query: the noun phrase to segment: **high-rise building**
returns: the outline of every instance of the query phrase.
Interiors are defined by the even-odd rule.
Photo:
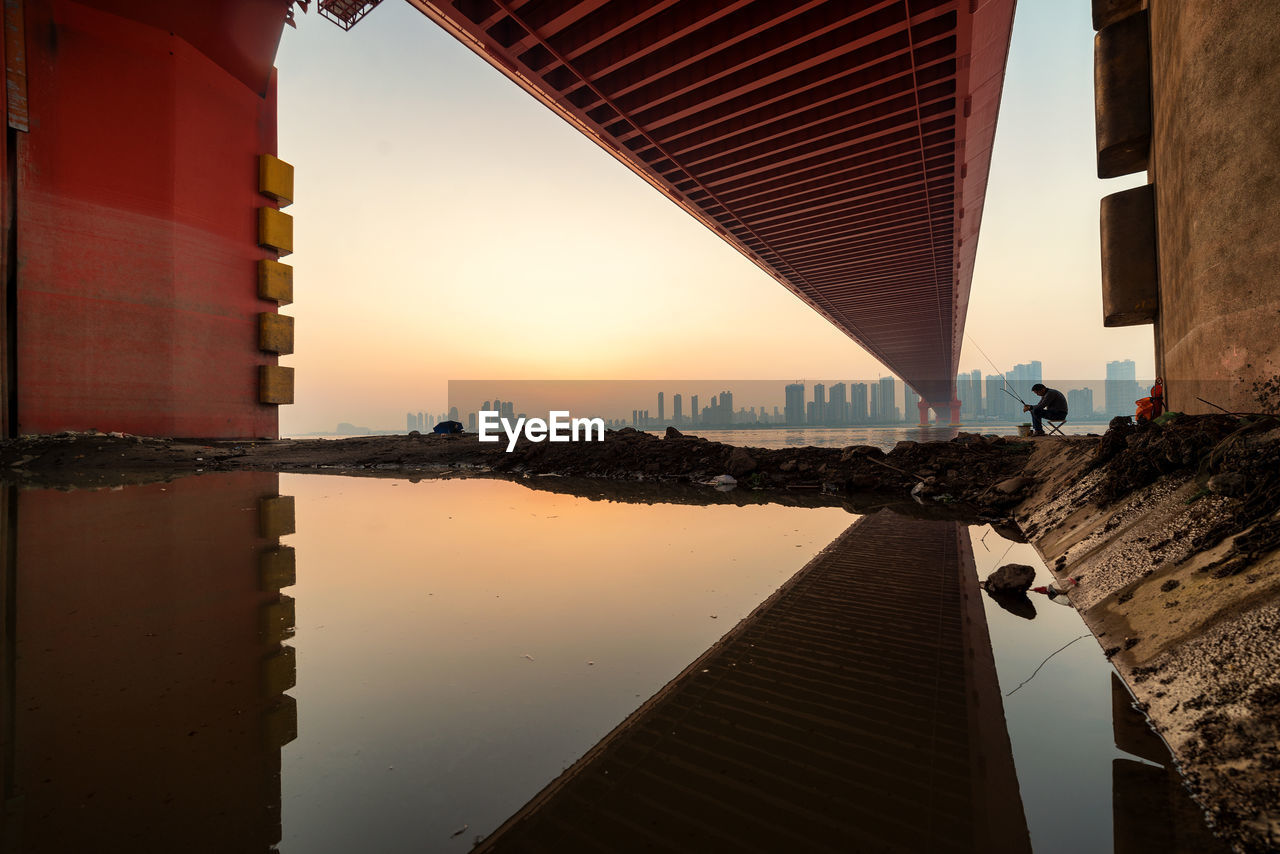
[[[1079,421],[1092,418],[1094,412],[1093,389],[1088,387],[1073,389],[1067,392],[1069,414],[1072,419]]]
[[[1105,398],[1105,411],[1109,416],[1124,415],[1132,415],[1134,411],[1134,401],[1143,396],[1136,381],[1136,363],[1132,360],[1119,360],[1106,363]]]
[[[785,385],[785,412],[786,424],[790,426],[799,426],[804,424],[806,419],[804,395],[805,387],[801,382]]]
[[[678,393],[673,395],[673,422],[678,425],[682,422],[683,413],[682,408],[682,395]]]
[[[864,383],[851,383],[850,388],[849,417],[849,424],[865,424],[868,420],[868,386]]]
[[[700,416],[699,403],[699,396],[695,394],[691,396],[690,419],[690,424],[695,424],[699,423]]]
[[[1031,386],[1042,382],[1042,365],[1040,361],[1032,361],[1024,364],[1016,364],[1007,376],[1013,392],[1023,401],[1034,406],[1040,399],[1031,390]],[[1023,420],[1021,405],[1009,395],[1004,395],[1011,403],[1011,414],[1013,420]]]
[[[869,403],[868,422],[872,424],[877,424],[881,422],[881,387],[878,382],[870,384],[869,391]]]
[[[880,423],[894,423],[900,420],[898,409],[896,405],[896,387],[895,378],[891,375],[880,378],[879,382],[880,392]]]
[[[826,423],[826,406],[825,385],[822,383],[815,383],[813,387],[813,407],[809,419],[809,425],[820,425]]]
[[[984,409],[982,394],[982,373],[980,369],[975,369],[969,373],[969,387],[972,398],[969,413],[970,417],[977,418],[983,415]]]
[[[459,419],[459,411],[456,406],[451,406],[449,410],[449,419],[447,420],[458,421]]]
[[[996,374],[986,376],[986,394],[985,413],[988,418],[1002,421],[1013,420],[1012,405],[1017,402],[1004,390],[1005,381],[1003,376]]]
[[[917,420],[919,412],[918,404],[920,400],[920,396],[908,385],[904,384],[904,395],[903,420],[909,423],[911,423]]]
[[[660,426],[665,420],[665,412],[664,393],[659,390],[657,398],[658,408],[657,407],[658,415],[658,419]]]
[[[829,390],[827,423],[836,426],[848,425],[849,421],[848,405],[845,382],[833,384]]]

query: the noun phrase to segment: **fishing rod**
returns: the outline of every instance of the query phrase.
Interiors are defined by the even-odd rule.
[[[1000,376],[1003,382],[1002,389],[1017,400],[1025,407],[1030,406],[1024,400],[1009,388],[1009,383],[1004,373],[995,364],[971,336],[966,336],[971,343],[975,346],[992,367]]]

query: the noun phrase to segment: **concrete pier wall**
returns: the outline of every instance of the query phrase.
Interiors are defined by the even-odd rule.
[[[1147,292],[1148,284],[1128,272],[1131,242],[1121,238],[1152,230],[1152,222],[1117,222],[1103,202],[1104,303],[1127,309],[1109,313],[1106,325],[1154,322],[1157,370],[1165,379],[1170,408],[1192,413],[1216,412],[1203,398],[1229,410],[1274,411],[1280,401],[1259,396],[1259,386],[1280,374],[1280,173],[1280,111],[1276,110],[1275,92],[1280,90],[1280,5],[1236,0],[1197,4],[1178,0],[1094,0],[1095,26],[1099,28],[1095,58],[1099,177],[1110,177],[1146,169],[1153,192],[1158,287],[1157,309],[1150,315],[1133,311],[1134,293]],[[1149,29],[1149,39],[1132,37],[1134,28]],[[1150,121],[1150,140],[1137,130]],[[1149,82],[1133,78],[1149,72]]]
[[[4,231],[6,347],[3,366],[4,434],[96,429],[151,435],[273,438],[278,432],[276,403],[292,400],[292,388],[265,403],[260,375],[279,381],[278,354],[293,349],[263,344],[260,315],[276,315],[277,301],[259,296],[260,263],[275,262],[292,247],[263,232],[264,209],[276,224],[288,221],[277,199],[262,192],[259,158],[276,153],[275,53],[289,0],[196,0],[179,4],[142,0],[29,0],[5,5],[8,129],[5,150],[8,167],[0,177],[8,227]]]

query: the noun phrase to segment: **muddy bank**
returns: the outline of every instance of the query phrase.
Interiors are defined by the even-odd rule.
[[[1018,523],[1059,577],[1081,579],[1070,597],[1180,763],[1193,794],[1207,810],[1215,827],[1239,852],[1280,850],[1280,648],[1275,641],[1280,619],[1280,419],[1203,416],[1142,430],[1118,424],[1093,446],[1037,445],[1022,475],[1035,484],[1013,513]]]

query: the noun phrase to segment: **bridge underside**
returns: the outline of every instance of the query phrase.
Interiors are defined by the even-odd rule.
[[[646,4],[590,0],[409,0],[414,5],[696,217],[878,358],[934,407],[951,403],[1013,14],[1014,0],[816,0],[786,4],[752,0],[663,0]]]

